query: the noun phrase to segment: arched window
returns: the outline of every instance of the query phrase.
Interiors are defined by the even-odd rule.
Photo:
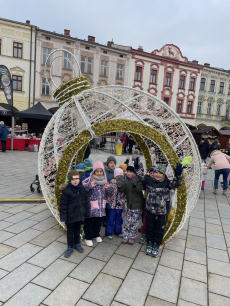
[[[220,116],[221,114],[221,112],[222,104],[218,103],[217,106],[217,108],[216,115]]]

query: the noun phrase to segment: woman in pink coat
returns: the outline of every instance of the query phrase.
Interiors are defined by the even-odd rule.
[[[127,141],[127,134],[124,132],[122,136],[121,135],[120,139],[123,144],[122,147],[123,147],[124,153],[126,153]]]
[[[209,163],[207,164],[206,165],[208,169],[209,169],[213,162],[215,163],[215,174],[214,185],[214,189],[213,193],[217,195],[218,193],[218,186],[219,178],[222,173],[223,177],[223,194],[226,195],[226,193],[228,185],[228,181],[227,179],[229,174],[230,168],[230,163],[229,165],[230,157],[230,156],[227,155],[218,150],[214,150],[211,154],[211,159]]]

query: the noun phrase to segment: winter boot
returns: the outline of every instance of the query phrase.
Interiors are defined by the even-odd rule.
[[[227,196],[226,195],[226,192],[228,191],[224,190],[223,191],[223,195]]]
[[[78,251],[79,253],[83,253],[84,251],[84,249],[82,248],[80,243],[74,245],[74,249]]]
[[[146,234],[142,234],[142,236],[139,240],[140,245],[141,244],[145,244],[144,243],[146,239]]]
[[[128,243],[129,245],[133,245],[135,241],[135,238],[129,238]]]
[[[152,255],[152,243],[153,242],[149,241],[148,240],[145,252],[146,255]]]
[[[218,195],[218,189],[214,189],[213,194]]]
[[[123,237],[122,243],[125,244],[129,243],[128,242],[128,238]]]
[[[73,251],[73,248],[68,247],[64,255],[65,258],[69,258],[71,255]]]
[[[159,246],[155,241],[153,244],[152,253],[153,258],[154,257],[158,257],[159,251]]]

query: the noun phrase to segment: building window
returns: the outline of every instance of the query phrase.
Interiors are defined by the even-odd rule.
[[[171,80],[171,73],[166,73],[165,86],[170,86]]]
[[[220,82],[220,86],[219,93],[223,94],[224,92],[224,82]]]
[[[81,57],[81,72],[85,72],[86,62],[86,57],[82,56]]]
[[[48,57],[51,52],[51,49],[47,48],[43,48],[43,64],[44,66]],[[51,64],[50,57],[49,60],[47,62],[47,66],[50,66]]]
[[[93,60],[92,58],[88,58],[84,56],[81,56],[81,71],[83,72],[92,73],[92,60]],[[87,66],[87,70],[86,68]]]
[[[45,37],[46,40],[50,41],[50,37]]]
[[[188,101],[187,109],[187,113],[190,114],[192,113],[192,104],[193,102],[192,101]]]
[[[119,55],[119,57],[123,58],[123,55]]]
[[[22,91],[22,77],[20,76],[14,76],[13,74],[13,90],[20,91]]]
[[[13,47],[13,56],[17,58],[22,58],[22,44],[20,43],[15,43],[14,41],[13,45],[14,49]]]
[[[230,119],[230,106],[228,103],[226,106],[226,118],[229,119]]]
[[[123,79],[123,65],[119,64],[117,66],[117,79]]]
[[[71,45],[71,43],[70,42],[66,42],[67,45]]]
[[[0,40],[0,56],[1,54],[1,38]]]
[[[46,81],[46,78],[42,78],[42,95],[49,95],[49,86]]]
[[[103,60],[101,60],[101,70],[100,75],[103,76],[107,76],[107,66],[108,62]]]
[[[195,78],[191,78],[190,81],[190,85],[189,89],[192,90],[194,90],[195,86]]]
[[[205,78],[201,78],[200,90],[205,90],[205,83],[206,79]]]
[[[103,51],[104,54],[107,54],[107,51]]]
[[[182,111],[182,106],[183,100],[178,100],[177,107],[177,113],[181,113]]]
[[[152,84],[156,84],[156,80],[157,72],[156,70],[151,70],[151,74],[150,83]]]
[[[85,46],[85,49],[90,50],[90,47],[89,46]]]
[[[69,52],[64,52],[64,69],[71,69],[71,54],[67,53]]]
[[[197,113],[200,113],[198,114],[202,113],[202,101],[198,101]]]
[[[217,110],[216,115],[220,116],[221,114],[221,104],[217,104]]]
[[[210,102],[208,102],[207,109],[207,114],[211,114],[212,108],[212,103]]]
[[[88,58],[87,65],[87,73],[92,73],[92,62],[93,58]]]
[[[210,88],[210,92],[214,92],[215,86],[215,80],[211,80]]]
[[[230,84],[229,82],[228,94],[229,96],[230,94]]]
[[[142,67],[138,66],[136,66],[136,73],[135,80],[137,81],[141,81],[142,73]]]
[[[164,97],[164,102],[169,105],[169,98]]]
[[[180,76],[180,80],[179,87],[180,89],[184,89],[185,76]]]

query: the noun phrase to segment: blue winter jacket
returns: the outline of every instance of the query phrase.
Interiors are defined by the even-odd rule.
[[[6,141],[7,139],[7,135],[9,134],[9,130],[7,129],[6,125],[1,125],[0,128],[0,140]]]
[[[90,170],[86,171],[84,175],[81,180],[82,182],[87,178],[88,178],[93,170],[93,168]]]

